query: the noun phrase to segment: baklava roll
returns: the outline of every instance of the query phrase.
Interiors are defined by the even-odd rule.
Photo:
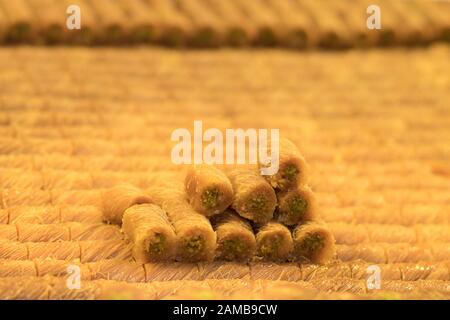
[[[9,188],[1,190],[2,196],[1,194],[0,198],[3,208],[8,208],[18,206],[46,206],[51,205],[52,201],[52,196],[50,192],[46,190],[30,189],[26,189]]]
[[[62,190],[57,189],[53,190],[50,190],[49,194],[50,198],[50,204],[55,205],[89,206],[95,206],[101,208],[103,207],[103,203],[102,196],[103,190],[98,189],[86,190]],[[31,203],[28,205],[43,205],[39,204]]]
[[[220,259],[232,261],[236,260],[243,261],[249,260],[254,254],[256,247],[256,240],[250,224],[244,219],[231,210],[228,210],[223,213],[213,218],[212,223],[217,235],[217,242],[216,257]]]
[[[64,223],[65,222],[77,222],[86,224],[103,223],[103,210],[100,208],[92,205],[80,206],[76,206],[64,205],[59,207],[60,213],[60,221]]]
[[[60,215],[60,207],[56,206],[17,206],[9,208],[9,224],[21,223],[36,224],[53,224],[61,222]]]
[[[222,212],[233,202],[233,191],[231,183],[226,175],[219,169],[210,165],[193,166],[188,172],[185,179],[186,193],[190,204],[196,211],[206,216],[211,216]]]
[[[333,234],[323,224],[316,222],[309,222],[296,227],[293,232],[294,246],[294,253],[296,258],[305,258],[314,263],[324,263],[332,259],[335,253],[335,240]]]
[[[172,226],[169,221],[165,212],[159,206],[152,204],[141,204],[132,206],[126,210],[123,216],[122,229],[126,236],[133,244],[132,252],[133,256],[137,262],[145,263],[153,261],[166,260],[172,257],[175,251],[176,243],[176,236]]]
[[[149,196],[145,194],[142,190],[130,184],[121,184],[107,190],[103,194],[103,217],[105,221],[114,224],[120,225],[122,222],[122,218],[125,211],[127,209],[134,205],[141,204],[150,203],[152,202]]]
[[[234,192],[234,199],[232,203],[232,208],[240,215],[259,224],[264,224],[271,220],[275,209],[277,200],[274,190],[264,178],[260,176],[256,170],[246,169],[234,169],[227,172],[230,179]]]
[[[270,222],[260,227],[256,235],[257,249],[257,256],[258,256],[266,260],[277,261],[283,261],[287,260],[292,252],[294,246],[293,241],[290,230],[285,226],[277,222]]]
[[[185,197],[185,192],[179,190],[175,185],[175,180],[170,186],[160,187],[151,189],[150,192],[153,200],[165,210],[170,221],[173,225],[178,239],[177,252],[176,256],[177,260],[186,261],[200,261],[213,259],[216,246],[216,235],[208,219],[204,216],[194,210],[189,204]]]
[[[315,196],[310,187],[303,185],[299,185],[299,186],[284,192],[277,193],[278,201],[278,208],[276,218],[279,222],[288,225],[296,225],[299,223],[314,220],[317,216],[317,208]]]
[[[281,191],[286,190],[299,184],[306,182],[307,174],[307,164],[303,156],[295,145],[289,139],[279,139],[279,157],[278,172],[273,175],[268,175],[264,176],[271,185],[276,189]],[[267,153],[271,155],[271,150]],[[264,163],[260,165],[264,168]],[[272,146],[270,142],[268,146]]]
[[[36,40],[34,37],[36,32],[35,31],[32,24],[33,18],[35,18],[33,11],[25,0],[18,0],[16,1],[7,1],[3,3],[2,10],[8,19],[8,26],[4,25],[7,29],[5,32],[5,43],[12,44],[29,43]]]

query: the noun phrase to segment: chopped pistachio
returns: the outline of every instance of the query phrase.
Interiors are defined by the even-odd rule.
[[[302,240],[300,244],[298,245],[298,249],[304,254],[308,255],[322,248],[323,248],[324,244],[322,236],[319,234],[310,234]]]
[[[277,237],[273,239],[267,239],[259,248],[259,255],[264,256],[270,256],[277,252],[278,248],[280,244],[281,240],[279,237]]]
[[[306,200],[301,197],[297,196],[290,201],[289,206],[290,211],[289,213],[293,215],[303,215],[306,211],[308,207],[308,204]]]
[[[202,203],[205,208],[209,209],[214,208],[217,204],[219,195],[219,191],[217,188],[214,188],[207,190],[203,193],[202,198]]]
[[[163,235],[157,234],[148,244],[148,251],[154,254],[160,254],[164,252],[165,246],[165,239]]]
[[[292,165],[287,165],[284,171],[283,177],[287,179],[289,181],[293,181],[298,173],[299,173],[299,171],[296,166]]]
[[[199,252],[202,249],[203,245],[203,241],[202,237],[198,236],[193,238],[185,240],[185,245],[186,251],[190,254],[195,254]]]
[[[237,258],[243,254],[245,254],[248,249],[246,243],[239,239],[227,239],[229,240],[225,240],[222,244],[222,257],[226,259],[232,260]]]
[[[250,210],[259,212],[263,210],[265,208],[266,204],[266,200],[262,197],[256,197],[251,199],[250,198],[248,206]]]

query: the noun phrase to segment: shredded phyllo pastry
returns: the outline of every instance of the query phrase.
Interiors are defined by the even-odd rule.
[[[283,191],[296,186],[307,182],[308,167],[303,156],[293,142],[285,138],[280,138],[279,145],[279,169],[277,174],[265,176],[268,182],[278,191]],[[268,150],[268,154],[270,154],[270,149],[271,143],[268,143],[269,147]]]
[[[275,222],[270,222],[257,229],[256,237],[257,245],[257,256],[265,259],[266,260],[281,261],[285,261],[289,258],[293,248],[293,242],[291,233],[287,227],[279,223]]]
[[[295,228],[293,232],[294,248],[294,254],[297,259],[305,258],[314,263],[323,263],[329,261],[333,256],[335,252],[335,240],[332,234],[323,224],[315,222],[308,222]]]
[[[161,208],[167,212],[167,215],[173,226],[178,239],[176,254],[177,259],[187,261],[213,260],[216,246],[216,234],[207,218],[193,209],[188,202],[183,184],[180,180],[179,182],[169,182],[165,185],[149,189],[152,198]]]
[[[247,169],[234,169],[234,168],[228,171],[228,176],[232,184],[234,192],[234,199],[231,206],[238,214],[245,218],[258,223],[264,223],[269,221],[273,218],[273,214],[276,206],[276,196],[274,191],[270,185],[265,180],[262,176],[260,176],[257,170]]]
[[[233,200],[233,191],[232,186],[226,175],[219,169],[213,166],[203,165],[191,168],[188,172],[185,179],[186,191],[189,201],[194,210],[207,216],[211,216],[222,212],[230,205]]]
[[[129,208],[134,205],[140,204],[151,203],[151,198],[141,190],[137,188],[130,184],[121,184],[107,190],[103,194],[103,204],[104,220],[109,223],[116,224],[120,225],[122,222],[122,218],[125,211]]]
[[[250,223],[231,210],[227,210],[227,211],[213,218],[213,225],[217,235],[217,247],[216,254],[217,258],[227,260],[234,261],[232,260],[243,261],[249,260],[253,257],[256,247],[256,241]]]
[[[278,200],[278,207],[276,215],[277,220],[282,223],[289,226],[299,224],[297,223],[310,221],[316,219],[318,215],[317,211],[315,195],[309,187],[304,185],[300,185],[285,192],[281,192],[277,194]]]
[[[134,205],[127,209],[124,214],[122,220],[122,229],[126,236],[133,244],[133,256],[137,262],[147,262],[159,260],[166,260],[170,258],[174,255],[176,247],[176,237],[173,228],[168,219],[166,214],[159,206],[152,204],[142,204],[138,205]]]
[[[68,13],[69,0],[0,0],[0,299],[450,299],[450,59],[450,2],[441,0],[378,1],[372,4],[369,0],[76,0],[81,10],[81,29],[69,30],[65,20],[77,13]],[[367,12],[368,6],[381,8],[382,29],[369,30],[365,21],[376,17]]]

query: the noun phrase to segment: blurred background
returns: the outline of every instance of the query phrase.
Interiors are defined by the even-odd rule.
[[[117,45],[158,44],[173,47],[209,48],[226,46],[231,47],[271,47],[275,46],[297,49],[317,47],[338,49],[356,47],[406,45],[421,45],[439,41],[449,41],[450,33],[448,1],[412,0],[379,1],[355,0],[330,1],[326,0],[252,0],[248,1],[234,0],[94,0],[17,0],[13,1],[1,0],[0,5],[0,42],[7,44],[32,44]],[[372,14],[371,5],[377,5],[382,13],[382,29],[376,32],[367,28],[366,19]],[[82,15],[81,30],[67,30],[66,24],[68,16],[76,12],[77,7]]]
[[[193,129],[193,120],[202,120],[205,128],[279,128],[282,136],[295,142],[311,166],[311,185],[317,196],[322,216],[334,233],[337,243],[336,265],[300,267],[294,281],[307,281],[320,290],[347,292],[358,295],[370,293],[365,284],[366,267],[377,263],[383,271],[383,286],[385,290],[422,295],[435,291],[448,297],[450,285],[450,3],[446,1],[412,0],[93,0],[0,0],[0,185],[1,191],[0,224],[7,229],[11,224],[23,222],[40,225],[49,218],[29,219],[10,208],[55,205],[46,191],[59,190],[102,189],[124,180],[142,185],[148,172],[180,170],[170,162],[171,134],[177,128]],[[6,247],[0,247],[0,284],[8,277],[30,275],[26,268],[13,267],[15,263],[31,263],[31,259],[53,257],[65,262],[74,257],[57,250],[71,248],[70,244],[57,245],[53,236],[40,238],[39,249],[27,254],[20,239],[10,239]],[[367,26],[367,7],[374,4],[381,9],[381,29],[369,30]],[[118,268],[96,273],[97,277],[133,282],[130,272]],[[75,4],[81,12],[81,29],[67,30],[67,19],[77,11],[66,11]],[[265,272],[262,278],[273,280],[290,280],[286,274]],[[112,247],[98,239],[98,256],[105,257]],[[230,272],[224,277],[240,279],[241,274]],[[12,233],[0,232],[2,241],[14,234],[14,229]],[[28,291],[31,298],[42,298],[37,291]],[[35,179],[42,176],[46,182],[44,187]],[[38,283],[41,278],[34,276],[28,283]]]

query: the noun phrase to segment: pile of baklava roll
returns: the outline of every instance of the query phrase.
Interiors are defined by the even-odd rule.
[[[136,261],[145,262],[174,260],[195,262],[200,261],[222,260],[243,262],[263,260],[280,262],[293,261],[324,263],[332,259],[335,253],[334,237],[319,216],[314,193],[307,184],[307,165],[303,156],[294,144],[286,139],[281,139],[279,146],[279,169],[275,175],[261,175],[263,166],[236,165],[230,166],[194,165],[182,176],[161,176],[159,180],[155,179],[153,186],[145,190],[140,189],[130,184],[121,184],[103,192],[103,214],[105,222],[120,225],[127,241],[132,243],[132,254]]]

